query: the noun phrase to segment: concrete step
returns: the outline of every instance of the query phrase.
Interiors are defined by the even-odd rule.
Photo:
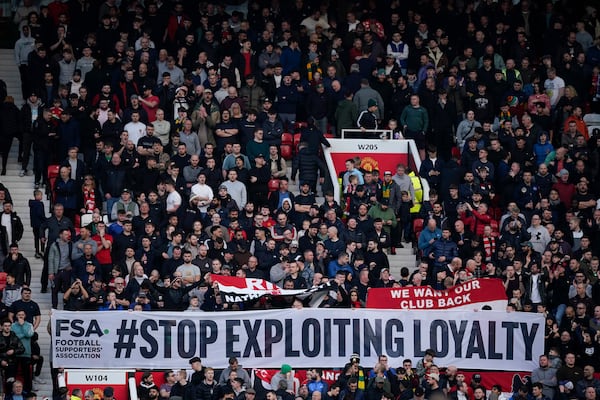
[[[14,62],[14,51],[11,49],[0,49],[0,78],[6,82],[8,94],[15,99],[15,104],[20,107],[23,103],[23,100],[20,86],[21,84],[19,71]]]
[[[21,218],[25,228],[24,236],[20,243],[20,251],[29,261],[32,271],[32,300],[38,303],[41,311],[42,321],[37,330],[42,355],[45,359],[41,377],[47,383],[43,385],[34,385],[34,389],[40,398],[52,396],[52,382],[50,374],[50,337],[47,331],[51,306],[51,298],[49,293],[45,294],[40,293],[41,286],[40,277],[43,266],[41,260],[34,258],[34,243],[32,231],[29,225],[29,215],[28,200],[32,198],[33,193],[34,177],[30,176],[18,177],[21,166],[17,161],[18,151],[18,142],[14,139],[11,149],[7,166],[7,175],[0,176],[0,180],[9,190],[13,199],[14,209]],[[23,103],[21,96],[19,72],[13,61],[14,59],[12,50],[0,50],[0,78],[6,81],[9,95],[15,96],[15,103],[20,107]],[[49,205],[47,200],[45,204],[47,211]]]

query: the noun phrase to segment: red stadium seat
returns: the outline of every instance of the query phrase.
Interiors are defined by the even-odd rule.
[[[295,148],[297,148],[301,140],[301,133],[297,133],[293,135],[293,144]]]
[[[0,292],[1,292],[6,288],[7,282],[7,273],[5,272],[0,272]]]
[[[420,218],[417,218],[413,220],[413,231],[417,240],[424,227],[424,219]]]
[[[278,179],[270,179],[268,183],[269,192],[274,192],[278,190],[279,190],[279,186],[280,180]]]
[[[281,141],[282,145],[293,145],[293,139],[294,141],[293,134],[286,132],[282,134],[282,136]]]
[[[49,165],[47,171],[47,178],[46,193],[47,197],[53,205],[54,201],[54,191],[53,191],[55,183],[59,175],[60,165]]]
[[[54,182],[58,177],[59,175],[60,165],[49,165],[47,171],[47,176],[49,181],[54,178]]]
[[[284,144],[283,143],[280,147],[280,152],[282,157],[286,160],[291,160],[293,156],[292,151],[292,145]]]
[[[454,146],[451,150],[452,157],[457,158],[459,160],[461,159],[461,155],[460,150],[458,147]]]

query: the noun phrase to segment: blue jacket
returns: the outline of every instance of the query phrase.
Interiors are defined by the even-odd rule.
[[[61,203],[65,209],[77,209],[78,192],[76,182],[72,179],[69,178],[66,182],[59,178],[56,182],[54,190],[56,195],[56,203]]]
[[[300,68],[301,58],[301,51],[298,49],[293,50],[289,47],[285,47],[282,52],[280,59],[280,62],[283,68],[283,75],[289,74],[292,70]]]
[[[436,267],[440,267],[450,262],[451,259],[458,256],[458,249],[456,243],[451,240],[439,239],[434,242],[432,246],[432,252],[434,256],[434,264]],[[445,260],[442,262],[437,259],[442,256],[445,256]]]
[[[338,260],[334,260],[329,263],[328,268],[328,275],[330,279],[333,279],[338,271],[346,271],[351,274],[353,273],[353,268],[349,265],[341,265],[336,261]]]
[[[441,239],[442,234],[441,229],[437,228],[433,231],[427,228],[425,228],[421,233],[419,237],[418,244],[419,250],[423,251],[424,255],[426,256],[432,252],[433,246],[432,244],[429,244],[429,242],[432,238],[436,238],[437,240]]]
[[[19,339],[23,345],[25,352],[17,356],[19,357],[24,357],[28,358],[31,357],[31,339],[34,334],[33,326],[30,322],[25,321],[23,325],[21,325],[16,322],[12,323],[11,329]]]
[[[554,151],[552,144],[548,143],[542,144],[538,142],[538,143],[534,144],[533,148],[534,154],[536,158],[536,163],[538,166],[545,161],[546,157],[552,152]]]
[[[59,157],[61,158],[67,156],[68,149],[71,147],[81,147],[80,134],[80,129],[79,122],[73,119],[72,119],[66,123],[61,122],[59,125],[58,131],[60,147],[59,151],[60,151]]]
[[[29,200],[30,216],[30,226],[38,231],[42,224],[46,219],[43,202],[31,199]]]

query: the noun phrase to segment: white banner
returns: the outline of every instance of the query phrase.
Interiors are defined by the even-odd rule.
[[[422,311],[325,309],[281,310],[208,313],[129,312],[125,311],[85,312],[54,311],[52,315],[52,334],[53,360],[55,367],[83,368],[158,368],[165,369],[186,367],[189,359],[196,356],[200,357],[205,365],[217,368],[225,368],[229,357],[236,356],[246,368],[278,368],[284,363],[301,368],[308,367],[339,368],[344,366],[353,352],[360,355],[362,365],[373,366],[379,354],[385,354],[392,360],[412,359],[415,363],[422,358],[426,349],[433,348],[437,355],[436,363],[469,369],[521,371],[536,369],[538,356],[544,352],[544,319],[541,314],[486,311],[475,312],[457,311]]]

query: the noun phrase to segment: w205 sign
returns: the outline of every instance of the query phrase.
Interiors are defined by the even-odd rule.
[[[536,367],[538,357],[543,351],[544,318],[539,314],[486,311],[436,311],[426,312],[387,310],[347,310],[307,309],[301,310],[278,310],[217,313],[110,312],[106,313],[55,311],[52,316],[53,363],[58,367],[85,368],[93,364],[95,368],[180,368],[186,366],[189,359],[196,356],[202,358],[204,364],[217,368],[225,368],[229,357],[241,358],[246,368],[264,368],[279,367],[283,361],[298,368],[318,366],[322,368],[338,368],[344,365],[352,353],[358,353],[364,365],[376,364],[378,354],[386,354],[393,359],[411,358],[414,362],[423,357],[425,349],[432,348],[436,351],[440,365],[454,365],[466,369],[488,369],[514,371],[530,370]]]

